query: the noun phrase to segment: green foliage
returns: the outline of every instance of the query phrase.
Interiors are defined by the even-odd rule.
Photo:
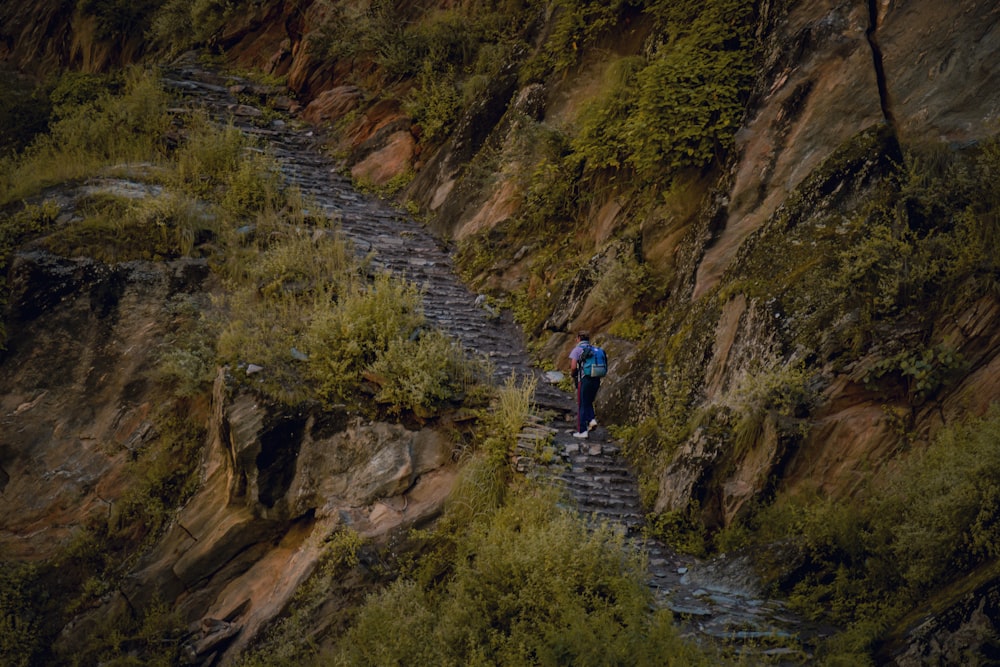
[[[152,377],[169,389],[172,395],[182,398],[191,399],[203,393],[210,383],[216,371],[216,346],[217,333],[209,320],[203,313],[208,310],[208,305],[190,295],[183,294],[173,298],[167,308],[167,315],[170,319],[169,332],[157,350],[157,362]]]
[[[872,479],[867,492],[854,501],[837,502],[816,498],[785,499],[762,511],[755,521],[760,539],[784,542],[787,535],[795,535],[794,541],[768,553],[771,563],[765,566],[777,584],[787,590],[799,608],[817,617],[826,616],[849,630],[831,648],[849,654],[864,654],[894,623],[937,590],[997,557],[1000,532],[1000,453],[995,444],[1000,436],[1000,408],[994,407],[986,416],[945,427],[927,447],[908,456],[896,470],[885,472],[882,479]]]
[[[415,176],[415,172],[407,168],[407,170],[393,177],[380,186],[364,178],[353,178],[353,186],[359,191],[383,199],[392,199],[408,186]],[[406,203],[407,212],[412,216],[417,216],[419,212],[418,204],[412,200]]]
[[[150,16],[162,5],[162,0],[144,0],[137,2],[130,0],[77,0],[77,8],[82,15],[95,17],[98,39],[121,41],[141,36],[150,26]]]
[[[429,143],[437,143],[447,136],[453,124],[460,107],[461,97],[456,85],[454,71],[450,68],[442,72],[435,71],[430,60],[425,60],[414,87],[409,94],[404,105],[407,112],[411,114],[420,125],[423,135],[421,139]]]
[[[246,11],[256,3],[252,0],[150,0],[159,6],[151,22],[150,34],[154,42],[176,53],[181,52],[197,45],[212,45],[228,21],[239,12]]]
[[[440,332],[425,330],[422,296],[416,286],[381,273],[370,283],[362,277],[357,261],[338,234],[279,228],[274,234],[255,229],[244,260],[228,263],[229,287],[222,309],[226,313],[219,340],[220,358],[238,368],[252,363],[267,369],[254,383],[264,392],[288,404],[317,397],[329,404],[345,401],[364,404],[370,395],[393,412],[418,411],[425,414],[447,402],[461,399],[484,375],[459,347]]]
[[[582,207],[581,194],[575,177],[578,171],[576,157],[570,154],[568,137],[558,132],[536,132],[530,134],[538,142],[531,153],[533,161],[525,172],[528,176],[523,203],[517,217],[520,224],[536,231],[548,231],[551,236],[560,230],[558,223],[572,218],[574,213]]]
[[[535,378],[526,378],[519,380],[513,373],[497,391],[495,397],[481,418],[477,429],[479,449],[464,465],[454,488],[447,501],[447,521],[453,525],[464,526],[488,516],[501,507],[506,497],[511,477],[510,456],[516,446],[517,438],[530,416],[536,384]]]
[[[850,205],[853,216],[825,213],[831,202],[818,203],[821,193],[846,179],[865,178],[872,152],[884,151],[879,135],[858,136],[817,173],[817,178],[791,199],[782,217],[749,244],[753,248],[742,263],[743,287],[754,291],[767,284],[770,298],[779,297],[797,340],[811,349],[821,345],[825,354],[834,355],[845,349],[855,354],[905,321],[908,327],[921,330],[947,312],[966,307],[976,299],[998,289],[994,268],[1000,243],[997,233],[998,187],[995,176],[1000,164],[994,137],[963,153],[937,147],[910,149],[904,169],[879,178],[861,192],[846,195],[840,188],[832,198],[854,196],[861,201]]]
[[[498,390],[496,402],[486,419],[485,426],[492,437],[498,437],[512,444],[527,422],[532,410],[534,393],[538,382],[532,375],[519,381],[513,373],[506,380],[503,386]]]
[[[640,469],[656,470],[670,459],[676,449],[691,434],[692,386],[690,380],[686,379],[679,366],[668,366],[661,371],[655,372],[650,380],[650,397],[648,409],[636,422],[634,426],[623,428],[620,432],[625,456],[637,463]],[[646,504],[650,504],[651,498],[645,497]]]
[[[370,600],[341,644],[333,664],[356,665],[411,664],[415,665],[664,664],[713,664],[679,639],[666,612],[649,612],[649,592],[644,583],[641,564],[628,556],[621,539],[609,529],[589,530],[577,516],[557,508],[553,497],[524,493],[513,498],[510,503],[474,526],[459,543],[450,577],[439,585],[426,587],[410,579],[401,579]]]
[[[612,72],[617,78],[604,98],[593,103],[581,118],[581,128],[572,146],[588,171],[628,168],[645,181],[660,180],[684,168],[702,168],[726,153],[732,147],[734,135],[741,121],[752,75],[752,3],[745,0],[716,0],[706,3],[660,3],[649,10],[659,19],[665,38],[647,60],[629,59]]]
[[[260,387],[267,394],[292,404],[310,397],[313,388],[301,380],[308,374],[301,360],[295,359],[295,349],[305,352],[306,336],[313,320],[328,315],[339,290],[346,289],[352,279],[352,257],[338,233],[325,233],[314,236],[310,230],[301,229],[268,234],[258,227],[245,255],[238,254],[226,269],[229,274],[227,292],[221,305],[223,317],[218,345],[219,358],[235,367],[252,363],[265,368]],[[356,381],[357,377],[345,377],[344,382]]]
[[[658,538],[679,552],[701,557],[707,556],[708,540],[708,533],[699,516],[699,504],[693,500],[686,509],[666,512],[653,516],[649,525],[649,531]]]
[[[867,388],[877,388],[888,375],[901,377],[906,388],[906,394],[910,403],[918,405],[937,392],[940,387],[958,375],[966,366],[962,356],[949,346],[941,344],[916,350],[905,350],[894,355],[880,359],[864,376],[863,381]]]
[[[640,262],[635,253],[620,251],[603,269],[599,279],[591,291],[591,297],[601,310],[609,313],[628,312],[641,300],[649,275],[649,269],[645,264]]]
[[[737,461],[754,446],[763,432],[765,420],[788,422],[804,413],[812,397],[808,387],[809,374],[803,364],[782,364],[774,359],[755,363],[738,376],[737,382],[719,403],[735,412],[736,422],[733,431],[733,448],[730,456]]]
[[[276,162],[269,157],[255,150],[244,134],[231,125],[220,130],[203,116],[195,116],[189,123],[183,145],[176,151],[173,184],[193,195],[212,198],[220,202],[222,209],[232,218],[239,220],[252,217],[258,213],[279,209],[285,204],[289,195],[283,191],[283,180]]]
[[[316,313],[310,324],[307,337],[311,361],[309,371],[321,395],[332,401],[354,398],[367,370],[398,341],[409,339],[424,323],[422,296],[415,285],[394,279],[386,274],[380,274],[371,285],[356,282],[342,292],[335,304]]]
[[[152,161],[163,156],[162,139],[170,123],[167,107],[167,97],[153,72],[135,68],[126,71],[124,91],[121,95],[103,94],[96,101],[62,109],[63,114],[51,127],[50,134],[40,135],[20,156],[0,162],[0,206],[31,196],[51,184],[93,175],[102,168],[117,164]]]
[[[124,83],[120,73],[92,73],[72,71],[66,71],[59,76],[49,96],[51,101],[54,118],[59,119],[73,114],[75,109],[84,105],[97,103],[101,99],[109,94],[117,96],[121,94]]]
[[[43,605],[44,592],[37,588],[38,575],[37,568],[30,564],[5,561],[0,565],[0,662],[11,667],[27,667],[36,663],[37,655],[41,650],[38,614]]]
[[[286,195],[282,191],[285,182],[276,162],[270,158],[257,154],[243,155],[237,168],[229,174],[223,185],[223,195],[220,203],[224,211],[238,219],[249,217],[257,213],[278,210],[286,201]]]
[[[379,386],[374,400],[390,406],[391,411],[398,413],[405,410],[428,414],[435,407],[449,401],[455,401],[464,395],[466,389],[483,380],[483,375],[475,372],[461,345],[440,331],[432,331],[419,335],[416,339],[399,337],[389,341],[387,346],[370,365],[367,373]]]
[[[892,478],[878,508],[882,517],[893,517],[888,529],[890,554],[897,564],[904,580],[915,590],[925,591],[944,580],[950,579],[1000,555],[1000,457],[996,445],[1000,430],[1000,409],[994,408],[985,418],[972,420],[943,430],[928,449],[907,461],[899,475]]]
[[[487,447],[482,452],[478,452],[465,461],[454,488],[448,498],[446,506],[448,521],[463,526],[493,514],[503,503],[507,497],[510,473],[505,442],[499,439],[487,443]]]
[[[611,29],[619,25],[630,3],[620,0],[605,2],[594,0],[557,0],[551,4],[553,24],[541,49],[525,64],[522,74],[522,82],[543,78],[551,73],[562,73],[576,65],[584,47],[590,46]]]

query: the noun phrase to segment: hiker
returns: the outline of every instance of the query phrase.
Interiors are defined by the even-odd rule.
[[[570,353],[571,371],[577,394],[577,417],[576,430],[572,436],[579,438],[587,438],[590,430],[596,428],[597,424],[593,403],[600,387],[600,379],[606,372],[607,361],[603,350],[590,344],[589,335],[585,332],[579,332],[577,336],[577,344]],[[595,363],[599,367],[594,369]]]

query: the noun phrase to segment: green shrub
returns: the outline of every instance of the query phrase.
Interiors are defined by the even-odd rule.
[[[52,104],[53,116],[57,120],[73,113],[75,109],[83,105],[96,103],[103,97],[110,95],[119,96],[122,92],[125,82],[120,72],[112,73],[93,73],[74,71],[66,71],[61,74],[56,81],[49,96]]]
[[[907,460],[898,474],[892,477],[878,505],[875,517],[888,524],[880,527],[891,535],[888,556],[898,564],[903,579],[915,590],[923,592],[1000,555],[1000,453],[996,445],[1000,436],[1000,408],[994,407],[988,415],[944,429],[927,449]]]
[[[174,154],[175,185],[198,196],[210,196],[223,188],[235,174],[241,170],[241,165],[249,150],[248,140],[238,129],[231,125],[219,129],[203,115],[196,115],[188,122],[183,143]]]
[[[452,128],[461,104],[461,97],[456,85],[454,70],[449,68],[442,72],[435,71],[430,60],[425,60],[415,83],[404,104],[405,109],[420,125],[422,133],[422,140],[431,143],[440,142]]]
[[[478,448],[465,463],[447,503],[447,518],[450,523],[463,526],[490,515],[504,503],[511,478],[510,456],[514,451],[518,437],[530,416],[536,383],[535,378],[519,380],[513,373],[496,392],[494,398],[478,422]]]
[[[358,284],[349,285],[330,308],[320,310],[311,321],[307,335],[310,358],[309,371],[321,395],[334,402],[355,397],[366,372],[396,341],[409,339],[424,323],[422,296],[416,286],[393,278],[386,274],[379,274],[372,285]]]
[[[906,350],[891,356],[880,359],[864,376],[863,381],[867,388],[879,388],[887,376],[898,376],[902,380],[908,400],[911,404],[918,405],[931,396],[941,387],[956,377],[960,371],[966,369],[962,356],[949,346],[939,345],[913,350]]]
[[[415,339],[399,337],[389,342],[386,348],[369,367],[368,376],[375,379],[379,387],[374,400],[389,405],[393,413],[405,410],[428,414],[435,407],[449,401],[456,402],[463,397],[468,387],[483,380],[483,375],[475,373],[465,352],[459,344],[440,331],[429,331]]]
[[[637,259],[634,253],[628,251],[625,245],[613,259],[604,266],[601,275],[591,291],[591,297],[599,308],[606,312],[627,312],[639,302],[648,279],[649,271],[648,267]]]
[[[169,319],[168,334],[158,348],[156,366],[152,373],[154,379],[170,389],[172,395],[184,398],[193,398],[203,393],[214,377],[216,370],[216,343],[218,334],[205,313],[210,306],[194,295],[183,294],[175,296],[167,306],[166,315]]]
[[[628,3],[621,0],[602,2],[595,0],[558,0],[551,4],[552,26],[542,46],[524,65],[521,76],[522,83],[541,79],[552,73],[560,74],[576,65],[584,47],[591,45],[610,29],[618,25]]]
[[[367,603],[340,645],[334,664],[355,665],[411,664],[415,665],[674,664],[681,665],[716,664],[679,640],[668,612],[650,612],[650,593],[644,582],[642,565],[625,551],[622,539],[609,529],[590,530],[576,515],[557,508],[554,497],[527,493],[516,495],[509,504],[479,523],[459,543],[452,573],[440,586],[427,588],[402,578]]]
[[[162,159],[164,152],[163,138],[170,124],[166,95],[153,71],[134,68],[126,71],[124,89],[121,95],[103,94],[94,101],[61,109],[62,115],[52,125],[49,134],[41,135],[18,157],[0,162],[0,206],[31,196],[48,185],[93,175],[101,169],[122,163],[148,162]]]
[[[221,185],[223,192],[220,203],[224,211],[239,219],[244,219],[256,213],[282,209],[286,201],[286,195],[283,191],[286,183],[275,160],[252,153],[242,157],[237,168],[231,172]]]
[[[162,4],[162,0],[144,0],[137,2],[130,0],[77,0],[77,8],[82,14],[95,17],[97,27],[97,37],[103,40],[122,41],[140,36],[149,28],[151,15]]]
[[[573,148],[589,171],[628,168],[646,182],[660,181],[681,169],[705,167],[731,149],[742,115],[752,78],[752,3],[745,0],[716,0],[706,3],[658,3],[648,10],[657,18],[664,37],[648,60],[628,59],[611,72],[617,78],[603,99],[596,100],[582,116],[580,132],[573,140]]]
[[[198,45],[213,45],[228,21],[238,13],[247,11],[257,4],[254,0],[155,0],[159,6],[151,21],[150,35],[159,46],[175,53],[184,51]]]
[[[787,210],[790,214],[756,240],[752,259],[745,265],[756,274],[748,284],[780,285],[777,290],[799,341],[813,348],[820,338],[828,355],[846,349],[855,354],[905,320],[909,329],[920,330],[946,312],[961,309],[998,287],[993,272],[1000,243],[995,224],[999,203],[995,175],[1000,164],[994,137],[963,153],[921,148],[911,149],[900,172],[884,177],[861,193],[862,203],[850,205],[855,213],[849,217],[816,214],[816,189],[822,189],[830,173],[853,173],[864,169],[873,150],[882,151],[879,136],[861,135],[835,161],[818,172],[826,175],[792,199]]]

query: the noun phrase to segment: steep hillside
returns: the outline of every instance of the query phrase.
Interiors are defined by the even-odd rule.
[[[1000,8],[984,0],[847,3],[833,0],[670,2],[301,2],[250,2],[241,12],[224,3],[154,3],[131,18],[101,3],[80,3],[72,17],[40,2],[36,13],[9,5],[0,10],[2,40],[9,61],[51,71],[67,65],[95,70],[143,57],[167,60],[186,48],[208,48],[230,65],[281,79],[303,117],[323,130],[328,152],[357,185],[380,193],[415,211],[449,248],[470,285],[519,319],[538,364],[564,370],[576,330],[595,332],[612,356],[612,373],[599,394],[598,410],[641,473],[644,500],[659,531],[704,552],[737,549],[766,554],[763,576],[810,611],[851,629],[835,650],[860,660],[919,660],[930,645],[952,660],[967,635],[997,636],[993,622],[976,611],[995,598],[996,456],[998,332],[997,248]],[[991,641],[979,638],[970,651],[984,653]]]

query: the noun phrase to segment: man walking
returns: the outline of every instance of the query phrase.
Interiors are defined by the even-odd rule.
[[[572,375],[577,394],[577,416],[576,431],[572,435],[577,438],[587,438],[589,431],[597,426],[593,403],[600,387],[600,377],[593,377],[582,372],[588,355],[592,353],[592,347],[589,340],[589,335],[585,332],[579,332],[577,336],[577,344],[570,353]]]

